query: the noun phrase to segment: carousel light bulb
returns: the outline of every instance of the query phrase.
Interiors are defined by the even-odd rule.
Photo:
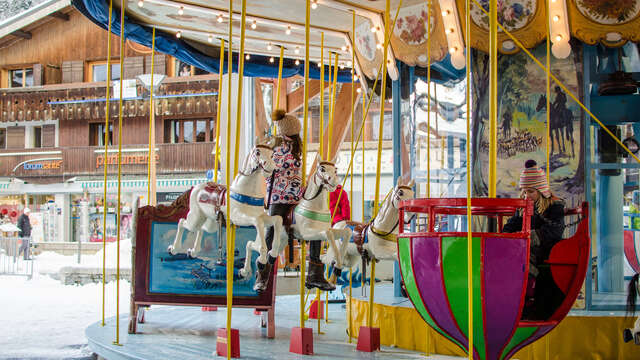
[[[320,62],[318,62],[317,65],[319,68],[322,66]]]
[[[453,48],[452,46],[449,50],[450,53],[453,54],[456,52],[457,52],[458,48],[454,46]]]
[[[346,51],[347,49],[347,48],[344,44],[341,48],[342,51]]]
[[[246,60],[250,60],[250,54],[246,54],[245,57]]]
[[[285,30],[286,35],[290,35],[291,33],[291,26],[287,26],[286,32]]]
[[[184,13],[184,7],[182,6],[181,5],[178,11],[178,14],[181,15],[185,14]]]
[[[312,1],[311,6],[312,9],[316,9],[318,5],[317,0],[313,0],[315,1]]]
[[[220,15],[218,15],[217,20],[218,23],[222,23],[223,21],[223,17],[220,13]]]
[[[381,43],[377,43],[376,46],[376,48],[380,50],[381,48],[382,50],[382,46],[383,47]]]
[[[563,39],[562,35],[559,34],[555,37],[556,41],[561,41]]]
[[[251,23],[251,28],[255,30],[257,28],[257,24],[256,20],[253,20],[252,25]]]
[[[454,29],[453,28],[449,28],[445,30],[446,35],[447,34],[450,34],[454,32]]]
[[[350,67],[352,66],[352,62],[351,61],[347,61],[347,66]]]
[[[274,57],[270,57],[269,60],[270,63],[274,63],[275,60]]]
[[[211,43],[212,43],[213,39],[213,37],[214,36],[210,35],[208,37],[208,42]]]
[[[181,38],[181,31],[178,31],[176,34],[177,39],[178,38]]]
[[[339,65],[339,69],[341,69],[341,70],[345,68],[344,64],[342,63],[340,64]]]
[[[297,45],[294,51],[295,54],[299,54],[300,52],[300,47],[298,46]]]
[[[359,78],[358,75],[354,75],[353,78],[354,81],[358,81]]]
[[[297,58],[295,61],[295,65],[297,66],[300,65],[300,62]]]
[[[553,15],[553,20],[554,22],[558,22],[560,20],[560,16],[559,15],[555,15],[554,17]]]
[[[144,3],[143,4],[143,0],[139,0],[137,4],[138,4],[138,7],[143,7]]]
[[[268,43],[267,47],[267,51],[268,49],[269,51],[273,49],[271,48],[273,48],[271,43]]]
[[[371,27],[371,32],[374,33],[376,32],[376,27],[374,26]]]
[[[450,10],[447,9],[442,11],[442,16],[448,16],[450,14]]]
[[[356,90],[356,91],[358,94],[362,92],[360,91],[362,91],[360,87],[359,86]]]

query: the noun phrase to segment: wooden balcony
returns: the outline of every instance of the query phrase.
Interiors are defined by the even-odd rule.
[[[71,84],[60,84],[11,89],[0,89],[0,122],[51,120],[77,120],[104,119],[106,110],[106,88],[104,83],[75,83]],[[164,115],[168,116],[181,115],[215,114],[218,84],[217,75],[202,75],[198,76],[167,78],[154,94],[156,115]],[[136,97],[124,101],[123,116],[127,117],[148,116],[149,108],[149,92],[138,82],[136,89]],[[111,91],[109,115],[114,118],[118,117],[119,102],[113,96]]]
[[[83,147],[45,148],[17,150],[0,150],[0,176],[16,177],[25,179],[29,179],[33,182],[51,182],[62,177],[103,175],[106,162],[109,174],[117,174],[117,152],[111,152],[118,147],[110,147],[108,157],[104,157],[104,147]],[[156,144],[157,175],[174,174],[203,173],[207,170],[213,168],[212,142],[202,142],[198,143],[170,144]],[[125,145],[122,151],[122,174],[147,174],[147,145]]]

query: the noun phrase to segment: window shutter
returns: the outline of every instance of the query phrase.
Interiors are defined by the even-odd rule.
[[[25,149],[25,126],[11,126],[7,128],[7,149]]]
[[[66,61],[62,63],[62,83],[66,83],[83,82],[84,80],[84,65],[83,61]]]
[[[154,72],[156,74],[166,74],[166,64],[165,55],[155,55]],[[151,56],[146,56],[145,59],[145,69],[144,73],[146,74],[150,74],[151,72]]]
[[[129,57],[125,58],[124,65],[124,79],[134,79],[135,77],[144,73],[144,57],[139,56],[137,57]]]
[[[34,64],[33,67],[33,85],[35,86],[39,86],[43,85],[43,68],[41,64]]]
[[[51,124],[49,125],[43,125],[42,128],[42,147],[55,147],[55,125]]]

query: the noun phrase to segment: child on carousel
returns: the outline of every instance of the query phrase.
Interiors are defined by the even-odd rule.
[[[552,277],[549,266],[544,263],[549,257],[552,247],[562,239],[564,228],[564,201],[552,194],[544,172],[534,160],[527,160],[520,176],[519,186],[522,192],[521,197],[534,201],[534,213],[531,219],[531,231],[529,269],[529,280],[527,286],[527,300],[523,313],[523,319],[532,319],[543,320],[549,318],[562,301],[563,293],[556,285]],[[503,227],[503,232],[517,232],[522,230],[522,217],[521,213],[516,213]]]
[[[290,211],[298,204],[303,193],[302,185],[301,162],[302,142],[299,134],[301,130],[300,121],[294,116],[281,109],[273,111],[272,118],[276,126],[278,136],[273,151],[272,158],[276,165],[273,175],[267,179],[268,213],[272,216],[279,215],[285,220]],[[309,255],[310,263],[306,281],[307,287],[316,287],[322,290],[334,290],[335,286],[329,283],[325,278],[323,272],[323,265],[320,259],[321,241],[310,241],[309,246]],[[254,290],[260,292],[266,289],[270,273],[276,258],[268,256],[267,264],[256,263],[258,269]],[[269,251],[272,247],[274,234],[274,230],[272,226],[267,231],[265,240]],[[292,247],[292,240],[288,243]]]

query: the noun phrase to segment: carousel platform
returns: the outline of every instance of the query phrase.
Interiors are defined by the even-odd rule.
[[[624,343],[622,339],[622,329],[632,327],[636,318],[625,318],[623,311],[612,312],[606,311],[589,312],[575,309],[546,337],[524,348],[514,355],[513,359],[545,359],[545,341],[549,342],[551,359],[606,359],[611,360],[640,359],[640,346],[631,343]],[[394,297],[392,284],[376,285],[373,326],[381,328],[381,345],[425,353],[427,345],[431,354],[463,357],[466,354],[450,341],[428,327],[414,308],[410,300],[402,297]],[[351,318],[356,337],[360,325],[365,325],[369,298],[361,295],[361,289],[353,290],[353,297]]]
[[[216,339],[216,329],[226,323],[226,308],[220,308],[215,312],[203,312],[200,307],[160,306],[153,305],[145,314],[145,323],[138,325],[139,334],[131,335],[127,333],[128,313],[120,316],[120,346],[114,345],[116,321],[115,317],[107,319],[106,326],[102,327],[99,322],[90,325],[85,332],[91,349],[101,357],[110,360],[201,359],[222,358],[215,355]],[[266,329],[260,328],[260,317],[253,314],[253,309],[233,309],[233,327],[240,329],[240,356],[244,359],[298,359],[303,356],[289,352],[290,329],[298,325],[298,314],[299,298],[295,296],[278,296],[276,306],[276,339],[266,339]],[[348,343],[346,315],[344,304],[329,304],[329,325],[322,321],[321,329],[325,334],[317,335],[317,320],[307,321],[306,326],[314,329],[314,359],[425,359],[424,354],[416,351],[385,347],[378,353],[362,353],[356,351],[356,339],[350,344]],[[458,358],[446,356],[434,356],[429,359],[445,360]]]

